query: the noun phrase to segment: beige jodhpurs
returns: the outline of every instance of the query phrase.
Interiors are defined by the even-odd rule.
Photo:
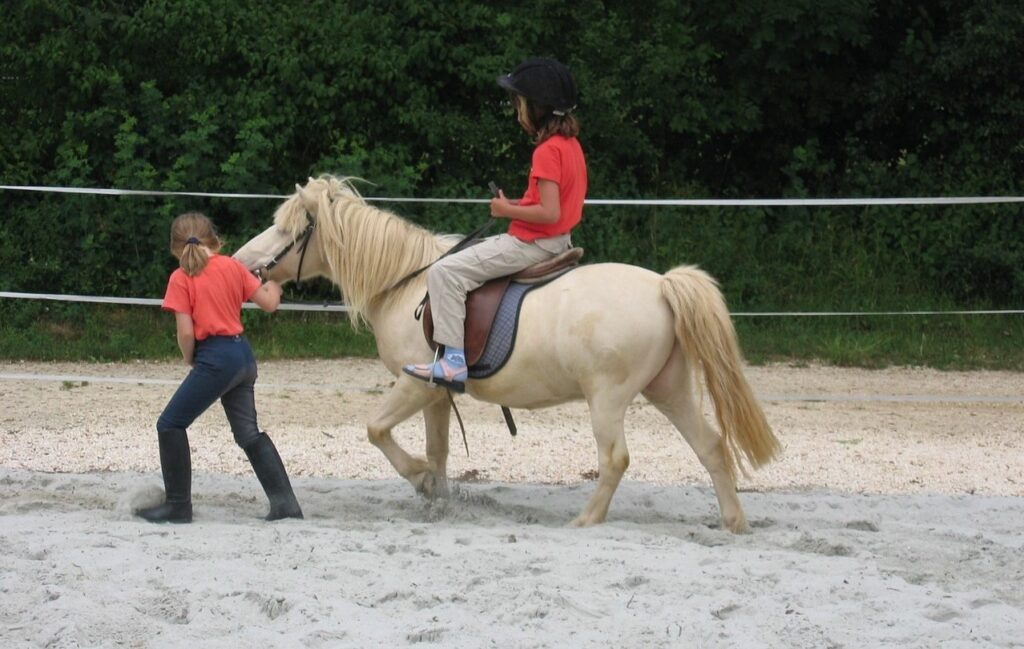
[[[427,281],[434,327],[434,341],[451,348],[464,349],[465,302],[467,294],[491,279],[515,273],[532,265],[549,259],[571,248],[571,241],[569,233],[528,243],[507,234],[500,234],[486,239],[479,243],[457,253],[440,259],[427,270]]]

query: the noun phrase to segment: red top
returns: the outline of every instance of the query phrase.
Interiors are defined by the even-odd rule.
[[[162,304],[164,310],[188,314],[192,317],[195,339],[202,340],[212,335],[237,335],[243,332],[240,316],[241,306],[261,285],[260,280],[253,275],[236,259],[218,254],[211,254],[208,263],[198,275],[190,277],[180,267],[171,274]]]
[[[518,204],[524,206],[540,204],[538,179],[551,180],[559,185],[560,217],[555,223],[549,224],[532,223],[516,219],[512,219],[507,233],[525,241],[556,236],[569,232],[580,222],[587,189],[587,171],[583,151],[577,139],[554,134],[534,149],[527,190]]]

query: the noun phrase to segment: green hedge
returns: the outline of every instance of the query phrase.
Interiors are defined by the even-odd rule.
[[[531,54],[554,55],[574,68],[581,88],[580,113],[594,197],[797,197],[947,195],[1020,195],[1024,171],[1023,14],[1016,0],[870,2],[866,0],[655,0],[647,3],[535,0],[517,3],[391,1],[270,3],[248,0],[102,1],[12,0],[0,6],[0,177],[1,183],[286,194],[295,182],[323,172],[360,176],[376,183],[368,195],[485,198],[488,179],[513,192],[521,189],[532,145],[519,130],[493,77]],[[591,207],[576,238],[594,260],[624,261],[662,270],[681,263],[699,263],[718,277],[735,308],[929,306],[939,303],[1020,307],[1024,300],[1024,207],[1002,206],[778,209]],[[271,201],[47,195],[2,191],[0,197],[0,289],[157,296],[173,263],[165,248],[172,215],[191,207],[208,212],[235,246],[270,222]],[[466,231],[486,217],[483,207],[401,205],[394,209],[439,231]]]

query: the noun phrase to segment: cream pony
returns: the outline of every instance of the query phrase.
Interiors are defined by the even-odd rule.
[[[465,393],[477,399],[514,408],[535,409],[585,398],[598,451],[598,478],[595,491],[573,524],[584,527],[602,522],[630,460],[623,422],[628,407],[640,393],[671,421],[698,456],[714,486],[724,526],[735,533],[749,530],[736,490],[736,474],[746,463],[757,469],[777,455],[781,448],[744,376],[735,331],[716,281],[694,266],[679,266],[662,275],[631,265],[604,263],[585,265],[529,293],[523,303],[514,351],[505,366],[490,378],[467,381]],[[302,186],[275,211],[274,224],[234,254],[250,270],[266,269],[265,276],[283,283],[301,277],[326,276],[342,290],[354,326],[365,324],[372,328],[381,360],[397,379],[376,416],[368,424],[368,440],[382,451],[400,475],[427,497],[448,496],[447,468],[450,408],[446,392],[405,375],[400,368],[411,360],[428,363],[433,357],[414,312],[425,291],[424,274],[394,289],[401,278],[438,258],[452,243],[451,236],[440,236],[367,203],[344,177],[321,176]],[[408,454],[392,437],[392,428],[422,410],[426,426],[425,457]],[[718,425],[717,430],[702,415],[699,398],[703,385],[710,395]]]

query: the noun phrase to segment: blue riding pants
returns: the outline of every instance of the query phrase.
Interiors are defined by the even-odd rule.
[[[158,432],[177,430],[184,431],[218,399],[220,399],[237,444],[244,449],[255,441],[261,433],[258,427],[254,396],[254,386],[257,376],[257,366],[251,347],[243,335],[231,336],[211,336],[196,343],[193,367],[165,408],[157,423]]]

